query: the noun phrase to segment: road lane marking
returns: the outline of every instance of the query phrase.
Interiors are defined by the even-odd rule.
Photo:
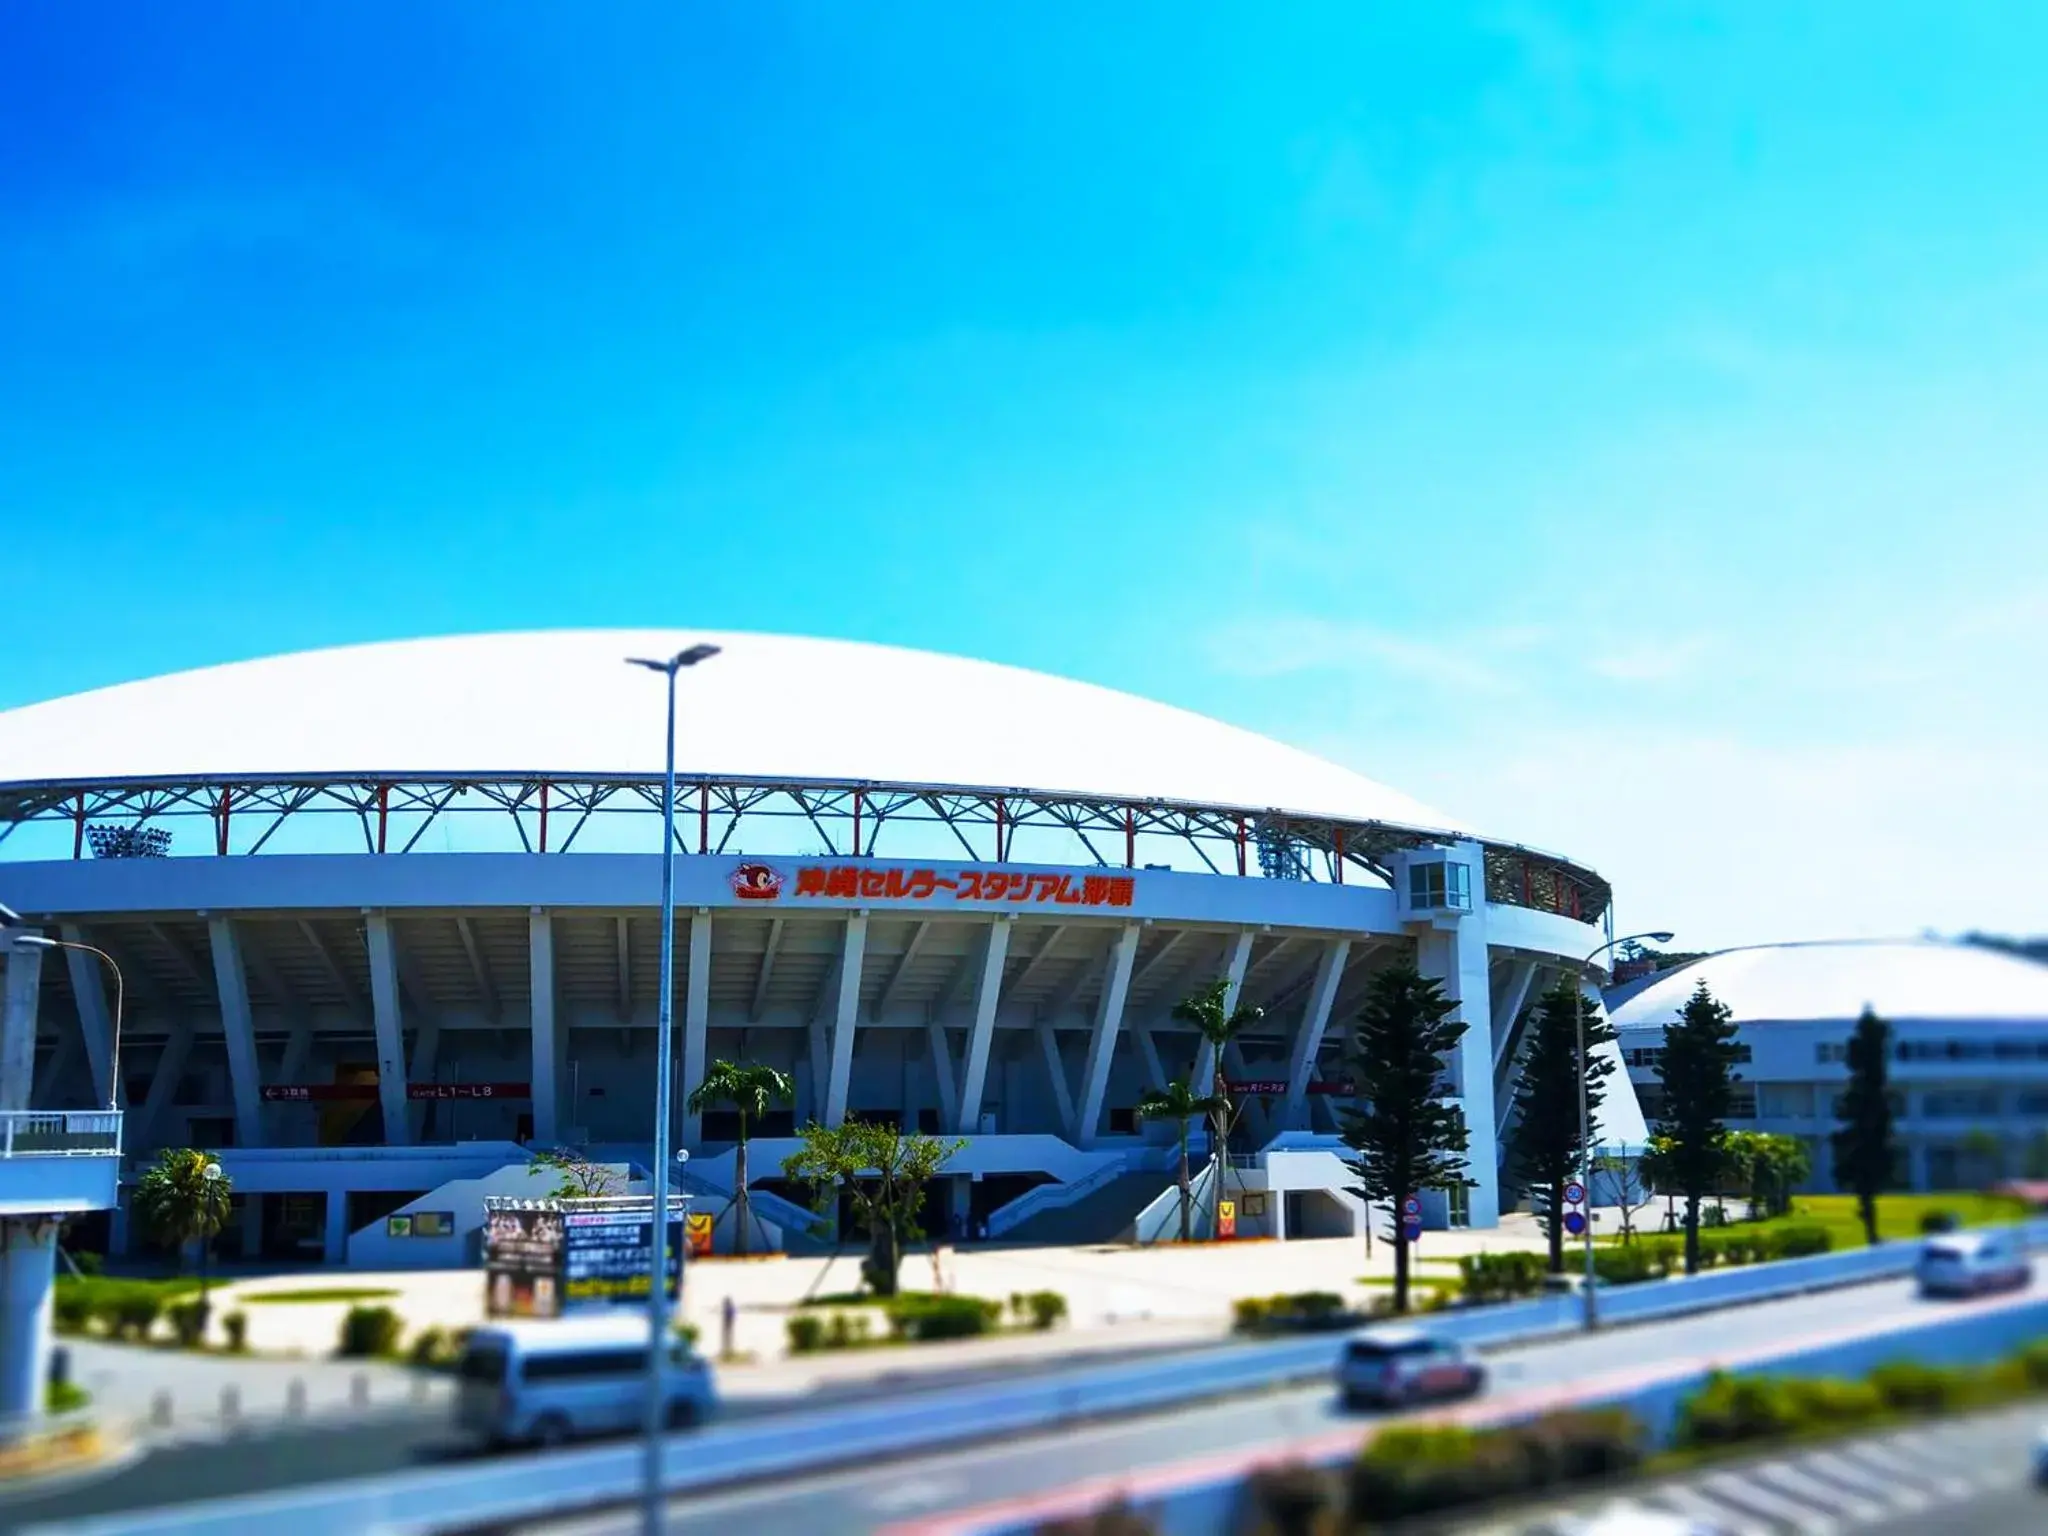
[[[1715,1497],[1729,1501],[1753,1513],[1788,1524],[1803,1536],[1832,1536],[1840,1527],[1832,1518],[1814,1511],[1799,1501],[1755,1484],[1737,1473],[1723,1472],[1701,1480],[1701,1487]]]
[[[1770,1528],[1748,1518],[1748,1512],[1731,1509],[1727,1503],[1710,1497],[1688,1484],[1674,1484],[1654,1489],[1645,1495],[1644,1502],[1653,1507],[1661,1507],[1671,1513],[1707,1522],[1730,1536],[1771,1536]]]
[[[1933,1502],[1931,1497],[1905,1478],[1897,1467],[1881,1468],[1857,1461],[1839,1451],[1824,1450],[1809,1454],[1804,1465],[1814,1474],[1845,1485],[1859,1493],[1868,1495],[1891,1513],[1910,1513],[1925,1508]]]
[[[1845,1515],[1859,1524],[1885,1514],[1884,1506],[1853,1494],[1846,1488],[1813,1474],[1800,1462],[1779,1461],[1760,1464],[1753,1469],[1757,1477],[1792,1497],[1804,1500],[1818,1508]]]

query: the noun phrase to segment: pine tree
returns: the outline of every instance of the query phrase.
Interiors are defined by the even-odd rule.
[[[1529,1041],[1515,1094],[1515,1118],[1508,1137],[1509,1164],[1516,1178],[1538,1195],[1548,1235],[1550,1272],[1563,1273],[1563,1199],[1565,1186],[1586,1169],[1588,1151],[1581,1136],[1579,1030],[1583,1010],[1588,1121],[1604,1100],[1604,1081],[1615,1069],[1614,1060],[1593,1055],[1595,1047],[1613,1042],[1617,1036],[1596,1005],[1585,1001],[1574,977],[1565,977],[1533,1006],[1524,1027]]]
[[[1684,1200],[1685,1265],[1687,1274],[1698,1272],[1700,1201],[1726,1173],[1726,1118],[1732,1103],[1738,1054],[1737,1029],[1729,1009],[1714,998],[1702,978],[1677,1021],[1667,1027],[1663,1051],[1656,1070],[1663,1086],[1664,1110],[1655,1130],[1667,1141],[1659,1156],[1660,1177]]]
[[[1352,1191],[1368,1202],[1392,1205],[1395,1267],[1394,1310],[1407,1311],[1410,1265],[1401,1203],[1427,1189],[1472,1185],[1465,1175],[1468,1134],[1460,1109],[1448,1100],[1452,1092],[1443,1064],[1466,1031],[1466,1024],[1449,1017],[1457,1006],[1444,997],[1438,982],[1422,977],[1411,964],[1401,964],[1375,974],[1353,1032],[1348,1064],[1357,1084],[1358,1100],[1341,1111],[1342,1141],[1357,1154],[1345,1163],[1360,1182]]]
[[[1888,1085],[1888,1069],[1891,1031],[1887,1023],[1866,1006],[1845,1049],[1849,1076],[1841,1101],[1840,1128],[1832,1135],[1833,1175],[1837,1185],[1856,1194],[1858,1211],[1870,1244],[1878,1243],[1877,1196],[1890,1184],[1895,1158],[1893,1111]]]

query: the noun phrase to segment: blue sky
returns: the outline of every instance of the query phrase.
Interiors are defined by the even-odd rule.
[[[2030,4],[1286,7],[780,5],[39,7],[15,15],[1,63],[0,339],[0,574],[10,637],[0,707],[163,670],[328,643],[480,628],[697,622],[893,641],[1032,665],[1176,701],[1317,749],[1505,835],[1570,851],[1615,878],[1621,916],[1704,943],[1970,927],[2048,931],[2048,708],[2048,232],[2035,169],[2048,127],[2037,67],[2048,17]]]

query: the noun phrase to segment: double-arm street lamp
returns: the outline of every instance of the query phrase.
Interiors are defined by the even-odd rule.
[[[1666,944],[1674,937],[1670,931],[1639,933],[1605,942],[1587,955],[1576,968],[1574,994],[1579,1100],[1579,1119],[1581,1156],[1580,1183],[1586,1198],[1586,1218],[1582,1236],[1584,1272],[1582,1290],[1584,1328],[1592,1331],[1598,1324],[1593,1224],[1592,1147],[1589,1105],[1589,1084],[1585,1026],[1584,990],[1586,974],[1596,959],[1608,950],[1644,939]],[[1560,1219],[1559,1213],[1553,1212],[1552,1220]]]
[[[109,953],[95,946],[77,941],[56,939],[40,934],[16,933],[11,940],[14,945],[42,950],[67,949],[95,956],[111,971],[115,984],[115,997],[112,1015],[112,1036],[109,1053],[107,1089],[109,1111],[119,1108],[119,1061],[125,994],[125,982],[119,965]],[[10,909],[0,905],[0,930],[20,923],[19,916]]]
[[[663,847],[660,920],[661,929],[655,1089],[650,1291],[648,1304],[650,1342],[645,1412],[644,1528],[648,1536],[658,1536],[663,1528],[664,1499],[661,1466],[667,1326],[667,1196],[670,1155],[672,1005],[674,959],[674,831],[677,673],[720,654],[718,646],[700,643],[663,660],[628,658],[629,664],[664,674],[667,681],[666,756],[663,795]]]

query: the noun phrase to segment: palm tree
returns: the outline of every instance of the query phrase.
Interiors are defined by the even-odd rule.
[[[1213,1128],[1211,1158],[1218,1171],[1212,1187],[1212,1199],[1221,1198],[1225,1142],[1234,1118],[1225,1080],[1223,1059],[1226,1045],[1240,1033],[1262,1021],[1264,1009],[1244,1003],[1226,1011],[1230,982],[1220,977],[1177,1003],[1170,1014],[1175,1020],[1192,1025],[1211,1048],[1211,1081],[1206,1101],[1217,1106],[1210,1111]]]
[[[747,1168],[749,1121],[763,1119],[774,1105],[792,1102],[795,1086],[789,1074],[767,1064],[713,1060],[703,1079],[687,1098],[690,1112],[701,1114],[707,1106],[728,1105],[738,1113],[738,1133],[735,1160],[735,1201],[738,1207],[737,1254],[747,1255],[750,1208]]]
[[[175,1248],[182,1257],[185,1246],[196,1241],[201,1245],[201,1303],[205,1302],[205,1248],[225,1224],[231,1212],[231,1180],[210,1153],[191,1149],[165,1149],[137,1180],[131,1199],[131,1210],[136,1219],[159,1240]]]
[[[1138,1115],[1145,1120],[1171,1120],[1176,1123],[1178,1138],[1178,1175],[1180,1240],[1185,1243],[1191,1240],[1191,1187],[1188,1148],[1188,1122],[1228,1109],[1227,1102],[1214,1096],[1196,1097],[1185,1083],[1175,1081],[1164,1089],[1147,1092],[1136,1105]]]

